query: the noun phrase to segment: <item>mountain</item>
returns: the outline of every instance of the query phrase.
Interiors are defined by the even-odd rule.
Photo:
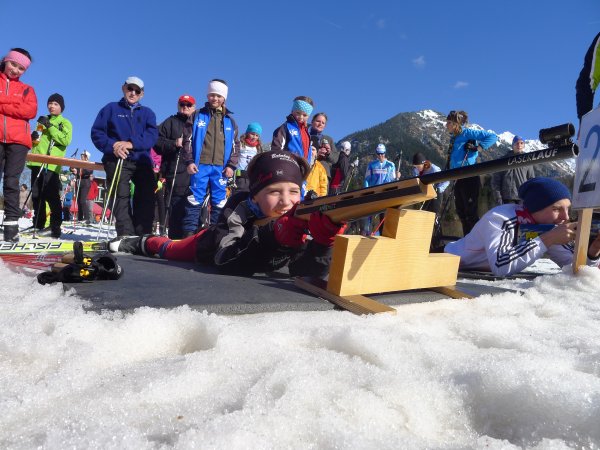
[[[402,172],[404,176],[409,176],[413,153],[420,152],[437,165],[443,169],[445,165],[446,157],[450,140],[450,136],[445,127],[446,115],[432,110],[421,110],[423,111],[401,113],[382,123],[367,129],[350,134],[342,139],[352,142],[352,152],[351,159],[358,157],[360,161],[359,173],[363,174],[368,162],[373,159],[376,146],[380,143],[385,143],[387,150],[387,158],[397,165],[402,154]],[[575,166],[575,158],[567,160],[541,164],[535,167],[537,175],[557,177],[566,180],[573,178]],[[511,149],[512,140],[515,134],[508,131],[497,133],[499,138],[497,143],[485,152],[480,152],[480,157],[482,161],[499,158],[506,155]],[[525,151],[528,152],[541,149],[546,147],[537,139],[525,140]],[[477,124],[469,124],[469,128],[485,129]]]

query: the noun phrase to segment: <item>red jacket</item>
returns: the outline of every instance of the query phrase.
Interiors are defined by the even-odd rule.
[[[31,134],[29,120],[35,118],[37,111],[37,98],[34,89],[30,86],[17,80],[9,80],[5,73],[0,73],[0,143],[5,143],[20,144],[30,148],[32,147]]]
[[[98,193],[99,190],[98,185],[95,180],[92,180],[90,186],[89,192],[88,193],[87,200],[91,200],[93,201],[97,197]]]

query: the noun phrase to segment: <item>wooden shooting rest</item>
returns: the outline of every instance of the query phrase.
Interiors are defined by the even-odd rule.
[[[397,206],[386,210],[382,236],[368,237],[353,235],[340,235],[335,238],[328,282],[325,284],[302,278],[296,279],[296,285],[341,307],[357,314],[388,312],[396,313],[396,309],[364,296],[369,294],[421,289],[435,290],[455,298],[471,297],[455,289],[460,257],[445,253],[429,253],[435,218],[435,214],[427,211],[403,209],[401,207],[435,198],[436,194],[432,186],[422,184],[415,180],[406,180],[418,184],[422,192],[405,199]]]

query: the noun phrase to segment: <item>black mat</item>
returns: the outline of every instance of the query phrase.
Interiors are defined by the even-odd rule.
[[[252,277],[240,277],[218,274],[213,268],[191,263],[180,263],[138,256],[117,254],[118,263],[126,270],[121,280],[65,284],[65,289],[74,288],[77,294],[90,302],[85,308],[89,310],[131,310],[144,306],[151,307],[172,308],[183,305],[188,305],[194,309],[222,314],[244,314],[283,311],[322,311],[336,309],[334,305],[296,287],[293,281],[283,271],[267,275],[259,274]],[[425,290],[411,291],[369,296],[376,300],[393,306],[409,303],[427,302],[447,298],[441,294]],[[489,286],[471,285],[459,283],[458,288],[472,295],[502,292],[507,290]]]

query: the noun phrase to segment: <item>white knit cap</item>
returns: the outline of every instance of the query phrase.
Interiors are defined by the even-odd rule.
[[[222,82],[214,80],[213,80],[209,82],[208,86],[208,90],[207,94],[217,94],[227,99],[228,90],[228,86]]]
[[[351,149],[351,143],[348,141],[343,141],[341,144],[341,150],[349,152]]]

